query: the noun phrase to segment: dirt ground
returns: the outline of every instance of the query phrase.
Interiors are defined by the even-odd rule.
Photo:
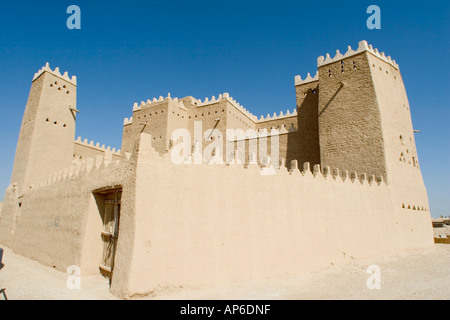
[[[143,299],[187,299],[191,300],[204,299],[223,300],[250,299],[261,300],[281,299],[285,300],[304,299],[450,299],[450,244],[436,244],[434,249],[404,253],[396,255],[380,257],[369,260],[355,262],[351,265],[343,267],[332,267],[327,270],[264,283],[252,283],[240,286],[214,288],[193,290],[185,289],[179,291],[161,292],[157,297],[147,297]],[[65,300],[95,300],[118,299],[109,292],[108,281],[100,276],[81,277],[81,289],[68,290],[66,283],[69,275],[18,255],[4,247],[3,266],[0,270],[0,289],[4,289],[9,300],[37,299],[50,300],[54,299]],[[367,279],[371,276],[366,271],[370,265],[378,265],[380,273],[380,289],[367,289]],[[0,301],[4,297],[0,293]]]

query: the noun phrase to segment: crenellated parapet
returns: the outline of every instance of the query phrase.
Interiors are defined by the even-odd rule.
[[[213,104],[218,103],[225,100],[229,100],[231,103],[232,99],[232,97],[230,100],[230,97],[228,93],[222,93],[224,94],[219,94],[217,100],[215,96],[210,97],[212,98],[206,97],[203,101],[200,99],[195,99],[196,105],[198,107],[202,107]]]
[[[131,118],[124,118],[124,122],[123,124],[124,126],[132,124],[133,120],[133,117],[129,117]]]
[[[243,106],[227,93],[222,93],[224,94],[219,94],[217,99],[213,95],[211,99],[207,97],[202,101],[201,99],[197,99],[195,100],[197,108],[198,107],[204,107],[212,105],[220,102],[227,101],[231,104],[245,116],[251,120],[255,122],[257,122],[257,117],[245,108]]]
[[[395,69],[399,70],[399,66],[390,56],[386,56],[384,52],[380,52],[375,48],[374,50],[373,46],[368,44],[365,40],[359,42],[358,48],[354,51],[349,45],[347,51],[344,55],[339,52],[339,50],[336,51],[336,55],[332,58],[327,52],[326,57],[322,56],[318,57],[317,62],[318,67],[333,63],[367,51],[394,67]]]
[[[368,186],[386,186],[385,182],[381,176],[370,175],[363,173],[350,172],[346,170],[341,172],[338,168],[331,168],[328,166],[324,166],[323,168],[318,164],[314,165],[312,169],[309,162],[303,163],[303,168],[298,168],[298,164],[297,160],[292,160],[290,164],[290,168],[287,169],[290,174],[293,175],[300,173],[302,177],[308,176],[320,180],[328,181],[333,182],[339,182],[350,183],[355,185]]]
[[[159,105],[162,103],[170,101],[174,103],[178,104],[178,107],[187,111],[187,109],[184,104],[185,103],[177,98],[172,98],[169,93],[167,97],[159,96],[159,98],[155,97],[146,101],[142,101],[139,103],[135,102],[133,106],[133,112],[138,111],[144,108],[147,108]]]
[[[57,171],[49,175],[46,180],[31,186],[30,185],[30,190],[36,190],[56,183],[74,180],[83,176],[93,175],[98,172],[101,172],[107,169],[110,170],[117,168],[123,167],[127,163],[128,163],[131,157],[131,153],[126,153],[122,160],[118,160],[112,161],[106,157],[98,156],[95,158],[85,158],[81,160],[74,160],[71,166],[66,168],[62,170]]]
[[[287,110],[286,113],[283,113],[282,110],[278,116],[275,112],[272,116],[269,114],[268,113],[266,117],[262,116],[260,118],[257,122],[258,123],[266,122],[271,121],[284,119],[293,117],[297,117],[297,110],[293,110],[291,113],[290,110]]]
[[[266,176],[277,176],[284,175],[291,176],[286,182],[290,179],[304,179],[305,183],[309,183],[308,181],[326,182],[333,183],[344,183],[355,186],[378,187],[385,187],[386,183],[381,176],[376,176],[372,174],[362,173],[358,173],[354,171],[341,171],[337,168],[331,168],[325,165],[322,169],[318,163],[312,167],[309,162],[305,162],[301,168],[298,165],[298,160],[292,160],[288,165],[285,158],[281,158],[276,163],[268,156],[263,159],[261,163],[258,163],[256,154],[249,154],[248,158],[239,156],[238,150],[233,150],[231,158],[225,162],[218,153],[207,159],[203,159],[201,165],[221,168],[226,167],[230,169],[245,170],[252,169],[248,171],[243,171],[243,174],[252,174],[252,172],[257,172],[261,175]],[[188,168],[190,165],[197,169],[199,164],[193,165],[191,161],[202,154],[195,154],[199,151],[195,151],[186,157],[186,162],[182,165]],[[266,131],[268,137],[272,133]],[[256,133],[254,139],[259,137]],[[164,161],[171,161],[168,158]]]
[[[102,152],[109,151],[116,155],[121,155],[121,149],[117,150],[114,148],[109,147],[111,146],[105,146],[103,143],[102,145],[99,143],[93,143],[95,142],[91,140],[90,142],[86,139],[82,140],[81,136],[80,138],[79,136],[75,142],[76,144],[95,149]]]
[[[217,103],[227,101],[243,114],[245,116],[256,124],[263,122],[278,120],[293,117],[297,117],[297,110],[294,109],[292,112],[288,109],[284,114],[282,110],[279,114],[275,113],[271,116],[269,113],[266,117],[262,116],[259,118],[253,114],[247,109],[243,106],[227,93],[217,95],[219,97],[213,96],[210,98],[207,97],[203,100],[194,98],[193,100],[195,107],[200,108],[207,107]],[[184,103],[181,99],[176,98],[172,98],[169,94],[166,98],[162,97],[150,99],[146,101],[142,101],[139,103],[134,103],[133,108],[133,112],[139,111],[143,109],[158,105],[166,101],[171,101],[178,104],[178,108],[188,111]],[[132,117],[124,119],[124,126],[132,123]],[[314,79],[309,76],[305,81],[310,81],[309,78]],[[315,78],[319,76],[316,74]]]
[[[62,74],[60,73],[59,68],[60,67],[56,67],[55,70],[51,70],[49,63],[47,62],[45,66],[40,69],[34,76],[32,82],[33,82],[38,78],[45,72],[48,72],[76,86],[77,86],[77,80],[76,76],[72,76],[70,79],[67,71]]]
[[[232,97],[228,93],[224,93],[219,95],[217,100],[214,95],[211,99],[207,98],[206,97],[204,101],[200,100],[196,100],[198,107],[203,107],[217,103],[224,100],[228,101],[231,104],[243,114],[253,121],[256,124],[262,122],[277,120],[292,117],[297,117],[297,111],[295,110],[291,113],[288,109],[285,114],[281,111],[278,116],[275,112],[272,117],[269,113],[266,117],[262,116],[259,118],[251,113]]]
[[[310,73],[307,74],[307,77],[303,80],[300,75],[295,76],[295,86],[297,86],[313,82],[318,81],[319,81],[319,74],[317,70],[316,73],[314,77],[311,77]]]
[[[336,168],[324,167],[317,165],[311,166],[309,162],[305,162],[300,169],[297,160],[292,160],[288,165],[283,157],[275,164],[268,156],[262,167],[256,161],[256,155],[251,156],[244,161],[241,161],[236,151],[234,154],[234,161],[227,163],[221,162],[218,164],[210,159],[208,159],[201,165],[210,167],[215,166],[221,171],[223,167],[231,169],[243,170],[243,174],[253,174],[257,171],[260,175],[267,176],[287,175],[287,179],[304,179],[305,183],[323,182],[351,184],[357,186],[378,187],[382,187],[386,186],[383,178],[363,173],[357,174],[356,172],[342,171]],[[132,159],[132,153],[127,153],[119,160],[112,161],[107,156],[99,156],[92,158],[77,159],[73,161],[71,166],[50,174],[46,180],[30,186],[30,190],[37,190],[41,188],[61,182],[65,182],[83,177],[87,177],[97,173],[104,174],[103,170],[111,170],[123,168]],[[171,162],[170,157],[161,157],[160,160],[165,162],[169,165],[176,165]],[[194,159],[195,154],[193,152],[187,159]],[[198,165],[192,165],[192,168],[198,168]],[[184,165],[185,168],[189,168],[189,165]]]

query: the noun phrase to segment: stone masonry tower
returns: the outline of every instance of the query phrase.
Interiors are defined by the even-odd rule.
[[[77,85],[75,76],[69,78],[67,72],[61,75],[58,68],[51,70],[48,63],[34,76],[24,114],[17,146],[11,183],[17,185],[22,192],[30,185],[44,181],[50,174],[70,166],[72,161],[74,145],[76,116],[76,93]]]
[[[327,56],[318,58],[319,85],[319,106],[318,113],[319,125],[320,157],[322,166],[328,166],[350,171],[380,176],[396,190],[394,200],[399,208],[422,210],[428,207],[427,195],[419,166],[408,99],[398,65],[389,57],[375,49],[365,41],[361,41],[357,50],[353,51],[350,47],[344,56],[338,51],[334,58]]]

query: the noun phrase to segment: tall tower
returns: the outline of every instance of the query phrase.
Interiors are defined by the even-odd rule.
[[[397,64],[389,57],[375,49],[365,41],[361,41],[357,50],[353,51],[350,47],[345,55],[338,52],[335,57],[318,57],[319,81],[319,109],[318,114],[319,124],[320,156],[322,166],[336,167],[340,169],[381,176],[389,184],[393,186],[396,194],[395,199],[399,208],[408,207],[428,210],[428,200],[419,165],[416,148],[409,104],[402,78]]]
[[[50,174],[70,166],[72,160],[75,136],[76,110],[76,77],[69,78],[66,71],[62,76],[58,68],[52,70],[48,64],[35,74],[23,118],[16,151],[11,183],[16,183],[21,191],[30,185],[44,181]]]

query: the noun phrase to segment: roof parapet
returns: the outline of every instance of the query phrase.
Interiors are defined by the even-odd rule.
[[[153,104],[157,104],[161,103],[165,101],[172,101],[179,104],[177,105],[183,110],[187,111],[186,107],[185,107],[184,103],[177,98],[172,98],[169,93],[167,97],[165,98],[161,96],[158,98],[155,97],[146,101],[141,101],[140,104],[137,102],[134,103],[133,108],[133,112],[138,111],[145,107],[149,107],[153,105]]]
[[[273,116],[267,115],[267,117],[261,116],[258,120],[258,117],[254,115],[227,93],[223,93],[218,95],[218,99],[213,95],[211,99],[207,97],[203,100],[194,98],[195,104],[196,102],[196,107],[203,107],[223,101],[227,101],[230,103],[240,111],[247,117],[256,123],[275,120],[297,116],[297,110],[291,111],[287,110],[285,114],[281,111],[278,116],[275,112]],[[188,111],[183,101],[177,98],[172,98],[170,95],[166,98],[161,97],[147,100],[147,102],[141,101],[139,105],[138,101],[134,103],[133,108],[133,112],[141,110],[145,107],[149,107],[155,104],[163,102],[169,100],[178,103],[179,108]],[[318,74],[313,78],[308,74],[309,78],[305,79],[305,81],[315,81],[316,77],[318,80]],[[132,116],[130,119],[126,118],[124,120],[124,125],[132,123]]]
[[[375,48],[374,50],[373,46],[368,44],[367,41],[364,40],[359,42],[359,45],[356,51],[352,50],[351,46],[348,46],[347,52],[343,55],[337,50],[334,58],[331,58],[327,52],[326,57],[322,56],[318,57],[317,62],[318,67],[320,67],[355,55],[363,52],[367,51],[371,53],[377,57],[391,65],[399,71],[399,66],[390,56],[386,56],[384,52],[380,52]]]
[[[120,149],[116,150],[115,148],[112,148],[109,146],[104,147],[106,146],[104,144],[100,146],[100,143],[94,143],[94,141],[90,140],[92,141],[88,142],[88,139],[84,139],[83,141],[81,137],[78,137],[75,141],[75,143],[86,146],[91,148],[96,149],[100,151],[110,151],[114,154],[119,155],[121,155],[121,151]]]
[[[310,73],[308,73],[306,78],[303,81],[300,75],[295,76],[295,86],[296,86],[312,82],[320,80],[319,79],[319,75],[317,70],[316,73],[314,77],[311,77]]]
[[[76,76],[72,76],[70,79],[67,71],[62,74],[60,73],[59,68],[60,67],[56,67],[55,70],[51,70],[49,63],[47,62],[45,66],[40,69],[34,76],[32,82],[33,82],[38,78],[45,72],[48,72],[76,86],[77,86],[77,80]]]
[[[129,117],[131,118],[124,118],[124,124],[123,122],[124,127],[126,125],[132,124],[133,120],[133,117]]]

